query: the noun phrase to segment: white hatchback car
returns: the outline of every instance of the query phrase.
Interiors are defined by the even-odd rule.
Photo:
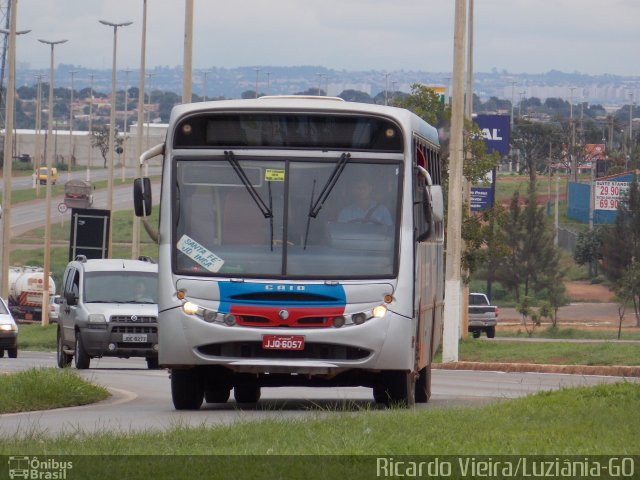
[[[49,323],[57,323],[59,318],[60,306],[62,299],[60,295],[54,295],[49,298]]]
[[[18,334],[18,327],[10,312],[4,299],[0,299],[0,357],[4,357],[5,350],[7,351],[10,358],[16,358],[18,350],[17,338]]]

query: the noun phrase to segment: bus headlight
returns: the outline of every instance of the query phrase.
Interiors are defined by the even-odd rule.
[[[374,307],[372,311],[373,317],[377,318],[381,318],[385,316],[387,312],[387,310],[386,306],[382,305],[377,305],[379,306]]]
[[[187,301],[182,306],[182,308],[185,314],[190,315],[197,315],[200,308],[199,306],[191,302]]]

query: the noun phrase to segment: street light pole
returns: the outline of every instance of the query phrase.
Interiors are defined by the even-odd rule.
[[[128,139],[127,135],[128,127],[128,101],[129,79],[129,74],[130,70],[127,68],[125,71],[125,83],[124,106],[124,111],[123,134],[123,149],[121,167],[121,182],[124,183],[126,176],[127,149]]]
[[[40,192],[39,172],[41,157],[41,113],[42,91],[42,75],[37,75],[36,113],[35,118],[35,183],[36,197],[39,198]]]
[[[47,130],[48,140],[45,153],[47,170],[46,191],[46,203],[44,245],[44,263],[43,267],[44,273],[42,321],[43,326],[48,325],[49,282],[51,239],[51,188],[52,150],[53,146],[51,141],[53,125],[53,96],[54,74],[54,49],[55,45],[67,42],[67,40],[50,41],[38,39],[39,42],[50,46],[50,73],[49,84],[48,111]]]
[[[182,103],[192,103],[192,56],[193,34],[193,26],[194,0],[185,0],[185,21],[184,54],[183,79],[183,84]]]
[[[69,153],[68,162],[67,181],[71,180],[71,166],[73,155],[73,144],[74,146],[73,137],[73,110],[74,88],[74,76],[78,71],[70,71],[71,79],[70,104],[69,102]]]
[[[132,22],[113,23],[103,20],[99,20],[100,23],[113,28],[113,43],[112,66],[112,85],[111,100],[110,119],[108,143],[109,147],[109,163],[108,184],[107,209],[111,214],[113,206],[113,178],[114,160],[115,122],[116,94],[116,64],[117,42],[117,31],[118,27],[124,27],[132,24]],[[108,258],[112,258],[112,216],[110,215],[109,225]]]
[[[93,147],[92,143],[93,137],[92,112],[93,102],[93,92],[94,74],[89,74],[90,78],[89,118],[89,145],[88,160],[86,174],[86,181],[89,182],[90,180],[90,171],[92,164],[92,153]]]
[[[14,117],[15,105],[16,35],[27,33],[31,30],[16,32],[17,0],[13,0],[10,18],[10,30],[1,30],[8,35],[9,75],[6,92],[5,130],[3,166],[3,204],[4,212],[2,218],[2,279],[0,289],[3,298],[7,298],[9,293],[9,277],[11,242],[11,204],[12,182],[13,144]]]
[[[141,54],[138,93],[138,102],[137,107],[138,111],[137,122],[136,151],[136,178],[142,177],[141,166],[139,160],[143,150],[144,101],[145,82],[146,44],[147,12],[147,0],[143,0],[142,32],[141,37]],[[136,216],[134,211],[133,217],[132,250],[132,259],[137,259],[140,254],[140,218]]]

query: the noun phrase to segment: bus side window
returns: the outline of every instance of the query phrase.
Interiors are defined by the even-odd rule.
[[[427,193],[427,184],[424,177],[421,174],[417,173],[414,177],[414,190],[413,200],[414,212],[414,226],[415,238],[417,242],[425,241],[429,236],[430,229],[432,221],[431,216],[431,208]]]

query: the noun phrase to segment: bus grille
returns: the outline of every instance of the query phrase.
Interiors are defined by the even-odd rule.
[[[325,360],[360,360],[369,356],[370,352],[364,349],[353,347],[321,343],[306,343],[303,350],[266,350],[262,348],[261,342],[229,342],[205,345],[198,347],[199,352],[205,355],[217,357],[268,359],[302,359]]]
[[[282,320],[278,318],[274,319],[259,316],[243,315],[239,315],[236,317],[238,326],[257,327],[286,327],[297,328],[304,327],[325,328],[333,326],[333,317],[306,317],[295,319]]]

